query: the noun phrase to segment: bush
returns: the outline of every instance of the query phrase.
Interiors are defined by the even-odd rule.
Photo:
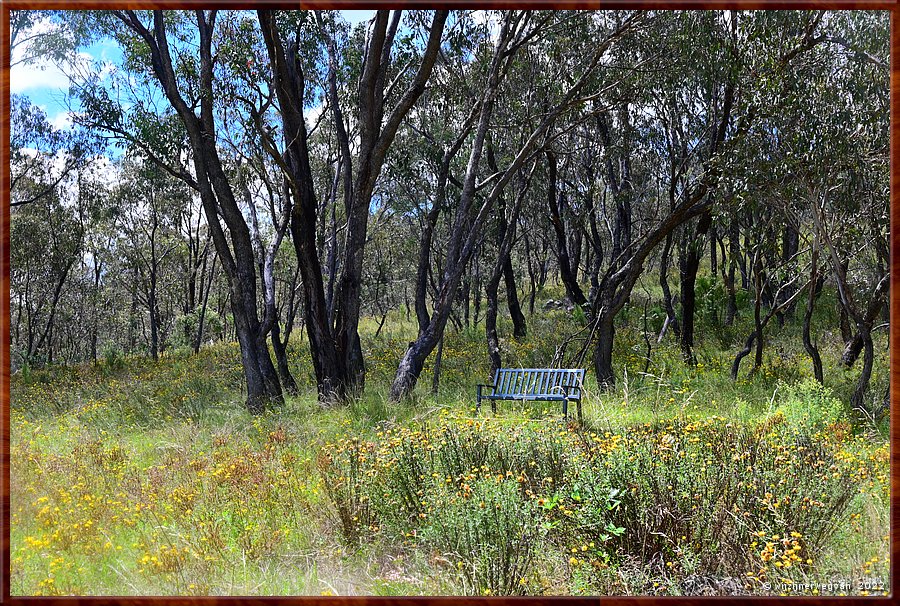
[[[196,337],[200,319],[200,309],[198,308],[176,318],[173,340],[176,346],[180,346],[192,348]],[[224,329],[223,319],[212,308],[207,308],[204,314],[203,332],[201,336],[201,343],[221,340]]]
[[[333,514],[345,541],[353,546],[379,537],[414,548],[421,546],[454,565],[460,590],[472,595],[509,595],[545,591],[545,574],[567,567],[574,592],[605,593],[636,567],[680,593],[743,591],[776,578],[803,580],[845,516],[861,482],[872,477],[868,463],[803,424],[797,425],[780,411],[759,423],[736,424],[719,417],[700,419],[679,418],[602,434],[555,424],[506,425],[502,420],[453,419],[445,414],[438,422],[383,429],[372,443],[349,438],[325,446],[318,462]],[[806,385],[792,401],[830,403],[827,393]],[[817,427],[834,417],[826,415],[809,426]],[[786,407],[792,415],[799,404]]]
[[[844,415],[844,406],[838,399],[833,396],[832,391],[814,379],[808,379],[798,384],[788,386],[783,400],[775,411],[782,414],[789,425],[798,430],[805,439],[809,439],[814,435],[841,421]]]
[[[116,372],[122,370],[125,365],[125,358],[123,352],[117,347],[113,345],[109,345],[104,348],[102,352],[103,360],[103,367],[106,372]]]
[[[378,433],[379,442],[363,442],[349,437],[323,447],[318,462],[331,510],[346,543],[354,546],[380,533],[395,542],[414,544],[422,542],[454,563],[462,592],[483,595],[514,595],[526,593],[533,583],[530,574],[536,547],[554,526],[543,520],[539,492],[566,486],[572,471],[571,437],[552,426],[538,429],[504,427],[493,421],[455,420],[443,419],[436,425],[388,429]]]
[[[375,523],[375,512],[367,488],[368,453],[373,445],[354,439],[340,441],[336,444],[328,447],[320,453],[316,461],[326,495],[333,509],[334,518],[339,526],[343,539],[353,547],[359,543],[363,535],[377,530]]]
[[[519,484],[516,480],[498,476],[475,480],[460,487],[450,486],[433,491],[430,496],[433,511],[421,534],[423,541],[444,554],[451,562],[455,562],[461,578],[464,592],[469,595],[522,595],[526,593],[533,563],[543,528],[539,523],[536,505],[531,501],[522,499]]]
[[[609,484],[623,486],[619,522],[626,530],[619,542],[620,556],[626,553],[646,562],[660,556],[672,570],[690,561],[694,567],[720,576],[765,579],[784,572],[759,562],[773,560],[772,546],[762,546],[761,537],[802,537],[803,560],[793,568],[799,571],[809,569],[805,561],[827,542],[857,491],[850,472],[823,443],[798,444],[796,432],[779,413],[757,427],[736,428],[719,417],[704,421],[674,421],[658,426],[647,425],[632,432],[622,450],[616,450],[607,461]]]

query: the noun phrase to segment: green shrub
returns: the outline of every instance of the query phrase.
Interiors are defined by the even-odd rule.
[[[422,540],[456,564],[462,583],[463,592],[469,595],[524,595],[527,591],[531,573],[543,529],[539,522],[537,508],[533,502],[522,499],[518,481],[502,477],[477,479],[460,487],[443,487],[431,493],[432,512],[422,532]]]
[[[835,453],[820,442],[801,444],[796,440],[796,429],[788,425],[782,415],[775,415],[759,426],[736,427],[720,418],[703,421],[672,421],[664,425],[637,427],[625,441],[625,448],[613,451],[606,461],[609,485],[623,487],[617,521],[626,530],[618,542],[618,557],[630,555],[645,563],[659,557],[675,566],[695,560],[694,566],[713,574],[736,577],[770,578],[779,571],[770,567],[760,571],[761,537],[798,535],[806,552],[794,569],[807,570],[806,559],[823,547],[846,511],[856,491],[851,469],[841,464]]]
[[[192,348],[196,337],[200,319],[201,309],[197,308],[186,314],[176,317],[173,335],[173,340],[176,345]],[[203,332],[201,336],[201,343],[222,340],[224,329],[224,322],[217,312],[207,307],[203,315]]]
[[[775,411],[782,414],[789,425],[795,428],[804,436],[808,438],[832,425],[841,421],[844,415],[844,406],[838,399],[834,397],[830,389],[824,386],[814,379],[808,379],[798,384],[787,386],[785,390],[785,396]]]
[[[367,490],[370,474],[366,473],[370,444],[353,439],[343,440],[321,452],[316,461],[318,470],[322,480],[325,493],[332,508],[331,512],[340,529],[342,537],[349,545],[354,546],[359,543],[363,535],[372,533],[376,527],[375,512]]]
[[[104,348],[102,353],[103,359],[103,367],[106,372],[116,372],[122,370],[125,365],[125,359],[121,349],[114,345],[109,345]]]

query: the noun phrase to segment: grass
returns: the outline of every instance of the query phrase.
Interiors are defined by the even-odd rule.
[[[258,418],[243,411],[238,346],[227,342],[204,348],[199,355],[172,351],[155,364],[144,358],[112,355],[99,364],[17,373],[11,384],[11,588],[13,595],[120,594],[350,595],[760,594],[863,593],[863,579],[888,579],[889,491],[887,426],[856,418],[846,407],[858,370],[838,370],[839,336],[819,335],[827,384],[815,385],[795,322],[770,331],[764,366],[751,374],[748,359],[736,384],[727,377],[730,361],[749,327],[747,313],[729,335],[714,333],[711,318],[700,315],[697,368],[686,368],[671,337],[656,345],[646,374],[640,302],[624,312],[616,343],[617,390],[603,394],[587,381],[584,427],[562,423],[557,410],[543,403],[501,403],[498,415],[474,415],[474,384],[488,378],[483,338],[475,328],[447,335],[439,393],[430,394],[431,366],[426,367],[414,400],[400,405],[386,402],[387,387],[414,325],[401,313],[392,314],[377,340],[374,323],[362,325],[368,372],[366,393],[346,407],[323,408],[316,402],[306,343],[296,339],[289,356],[302,393]],[[574,319],[561,311],[530,317],[528,339],[502,341],[503,356],[509,365],[545,366],[560,336],[574,331]],[[881,333],[871,393],[879,397],[887,382],[886,341]],[[855,582],[853,588],[801,588],[837,579]],[[813,326],[834,326],[823,303]]]

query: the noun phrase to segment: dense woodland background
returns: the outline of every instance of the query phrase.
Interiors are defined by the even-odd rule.
[[[12,343],[15,367],[90,360],[113,351],[151,355],[228,338],[240,341],[250,407],[257,411],[296,385],[284,361],[287,342],[299,329],[308,333],[320,397],[338,400],[362,388],[366,370],[357,327],[363,315],[384,319],[392,309],[415,315],[419,333],[401,357],[390,395],[399,399],[410,392],[449,324],[455,329],[484,323],[492,368],[502,365],[496,325],[500,307],[508,309],[516,338],[528,332],[522,308],[533,313],[547,284],[561,283],[582,317],[597,381],[615,383],[615,317],[633,297],[637,280],[660,287],[652,296],[655,333],[679,340],[686,364],[693,364],[698,289],[725,302],[718,325],[732,326],[741,300],[752,300],[753,330],[736,351],[734,376],[744,355],[760,366],[770,323],[803,322],[803,341],[821,381],[817,333],[838,328],[846,344],[843,365],[863,364],[853,405],[882,407],[886,397],[865,399],[873,360],[872,331],[888,320],[887,16],[879,13],[623,12],[378,13],[372,22],[351,31],[334,13],[123,13],[13,13],[11,41],[63,56],[103,35],[118,41],[125,55],[120,65],[78,64],[72,74],[73,129],[57,131],[25,96],[12,97]],[[840,327],[808,326],[824,286],[838,292]],[[31,36],[40,19],[65,26]]]

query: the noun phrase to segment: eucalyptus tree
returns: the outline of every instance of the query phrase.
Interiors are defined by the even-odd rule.
[[[254,413],[262,412],[267,402],[282,401],[282,387],[265,342],[274,318],[260,314],[257,270],[250,227],[240,205],[240,193],[219,139],[223,107],[223,81],[231,65],[223,65],[219,58],[220,44],[226,44],[229,38],[217,35],[218,11],[197,10],[191,14],[178,12],[118,10],[95,14],[95,22],[99,30],[115,39],[126,52],[122,67],[109,88],[96,77],[75,87],[85,111],[78,121],[137,146],[164,170],[179,178],[199,194],[215,250],[228,281],[234,325],[241,350],[242,365],[247,386],[247,407]]]
[[[307,328],[320,395],[326,399],[342,399],[363,387],[365,371],[358,332],[364,251],[373,191],[389,150],[402,121],[424,91],[440,46],[447,11],[435,11],[420,58],[411,56],[406,65],[399,65],[394,47],[403,11],[378,11],[366,43],[359,78],[356,107],[353,116],[359,140],[356,158],[351,158],[349,139],[336,83],[337,62],[333,39],[328,40],[332,72],[328,92],[340,149],[347,226],[341,271],[335,301],[335,321],[332,327],[327,308],[316,238],[316,194],[310,164],[307,126],[303,116],[304,94],[307,80],[298,57],[303,38],[302,17],[286,28],[291,19],[271,11],[258,11],[258,17],[272,75],[272,86],[280,113],[285,152],[281,164],[294,201],[291,230],[304,284]],[[405,74],[413,64],[417,66],[411,78]],[[268,149],[276,149],[270,139]]]
[[[594,344],[594,367],[599,385],[610,388],[615,382],[612,359],[616,315],[625,306],[649,256],[676,228],[708,212],[712,204],[711,190],[715,188],[720,172],[718,157],[739,127],[733,121],[737,83],[727,64],[721,68],[721,76],[712,85],[718,90],[716,107],[682,103],[687,115],[679,115],[680,128],[693,130],[690,140],[696,149],[680,162],[672,162],[672,155],[683,152],[683,146],[670,144],[666,152],[655,151],[653,141],[664,139],[664,133],[672,128],[670,112],[649,110],[658,103],[654,98],[670,88],[666,77],[672,70],[639,69],[641,65],[652,65],[663,55],[683,69],[693,69],[696,58],[679,33],[699,28],[709,30],[705,40],[718,40],[720,57],[735,52],[733,26],[720,13],[717,22],[691,13],[668,13],[655,16],[654,27],[628,47],[618,47],[613,60],[630,76],[618,83],[608,97],[620,100],[597,114],[596,129],[604,148],[594,172],[599,176],[612,203],[598,205],[599,223],[607,225],[608,252],[599,249],[600,238],[589,238],[597,256],[603,258],[605,267],[592,289],[589,306]],[[660,175],[670,191],[667,199],[657,195],[656,181]],[[677,168],[664,173],[658,168],[661,161]],[[682,89],[669,93],[669,105]],[[706,65],[716,64],[709,57]]]
[[[10,229],[11,251],[10,263],[12,332],[12,349],[22,364],[35,365],[53,361],[53,332],[62,295],[70,277],[70,273],[82,250],[83,232],[75,210],[63,204],[58,193],[51,190],[33,203],[12,213]]]
[[[485,326],[488,354],[491,364],[491,375],[499,368],[503,366],[500,350],[499,338],[497,328],[498,302],[498,289],[501,278],[505,276],[508,267],[511,271],[510,254],[516,238],[516,230],[524,199],[529,189],[529,181],[534,171],[534,164],[527,176],[520,175],[518,186],[510,209],[501,196],[499,200],[497,215],[497,252],[494,263],[485,285],[486,295]],[[512,286],[507,281],[507,289],[514,289],[514,282]]]
[[[10,67],[21,65],[35,65],[41,63],[64,63],[71,60],[77,48],[89,39],[91,33],[86,21],[78,18],[71,20],[61,10],[11,10],[9,16]]]
[[[760,99],[757,125],[748,135],[748,154],[742,171],[734,176],[745,207],[756,206],[755,217],[770,216],[784,235],[793,233],[809,266],[802,337],[818,380],[823,380],[820,357],[811,326],[813,308],[827,274],[837,288],[839,306],[853,322],[856,333],[848,337],[841,362],[850,367],[862,351],[864,362],[850,403],[856,408],[878,410],[883,404],[870,405],[866,395],[875,356],[871,333],[886,301],[889,278],[888,227],[888,123],[887,18],[877,13],[837,13],[815,12],[781,25],[782,51],[774,60],[791,68],[776,71],[777,78],[756,83],[753,93]],[[777,310],[784,307],[784,299],[800,293],[781,285],[798,279],[799,266],[792,266],[779,278],[769,278],[773,289],[781,289],[782,296],[768,295],[769,306]],[[771,258],[798,251],[788,243],[788,238],[769,234]],[[777,260],[755,270],[772,276]],[[751,239],[759,237],[758,225],[745,228]]]
[[[524,129],[523,142],[516,150],[510,162],[482,183],[487,190],[479,204],[476,194],[479,188],[478,178],[487,134],[504,80],[516,59],[518,50],[547,34],[546,26],[553,18],[539,13],[507,12],[501,15],[493,47],[485,53],[486,73],[478,95],[476,124],[469,148],[468,159],[450,232],[444,269],[430,320],[404,353],[391,387],[390,396],[392,400],[399,400],[409,395],[415,386],[426,358],[440,341],[460,282],[481,236],[481,230],[499,196],[515,174],[533,162],[535,153],[546,144],[550,128],[559,116],[585,100],[582,95],[592,73],[599,65],[611,46],[643,20],[643,14],[627,14],[618,21],[597,26],[600,42],[578,48],[584,60],[575,60],[575,69],[570,71],[568,65],[557,64],[558,69],[566,70],[566,77],[571,83],[552,103],[541,109],[535,127]],[[561,74],[548,73],[544,76],[549,80]],[[594,15],[584,15],[583,19],[593,21]]]
[[[669,177],[668,190],[670,208],[674,207],[676,191],[698,164],[709,163],[717,154],[727,135],[730,125],[724,117],[731,113],[735,99],[736,80],[741,61],[737,51],[737,17],[722,13],[706,12],[687,22],[675,42],[679,46],[688,44],[690,39],[703,38],[705,42],[693,53],[694,69],[683,70],[680,80],[666,78],[659,94],[663,99],[659,104],[664,116],[667,137]],[[714,208],[710,207],[681,229],[678,260],[680,291],[681,315],[678,327],[682,355],[686,363],[694,365],[697,361],[693,351],[696,308],[695,286],[701,259],[705,252],[705,243],[713,223]],[[667,311],[671,311],[671,302],[667,301]]]
[[[10,206],[14,208],[37,201],[43,197],[53,195],[58,186],[78,169],[93,159],[97,151],[96,143],[89,134],[81,130],[64,130],[55,128],[50,124],[44,111],[30,102],[28,98],[22,95],[12,94],[10,100]]]
[[[176,230],[176,223],[190,197],[185,184],[165,173],[157,165],[150,163],[138,152],[124,156],[118,186],[114,192],[116,223],[121,240],[118,249],[135,278],[137,299],[146,310],[149,321],[149,353],[155,361],[165,346],[165,338],[175,317],[170,313],[165,315],[163,308],[165,293],[176,290],[178,273],[175,269],[175,257],[183,243]]]
[[[801,147],[794,156],[807,160],[802,168],[794,171],[799,199],[806,204],[803,214],[836,284],[840,305],[854,324],[855,332],[847,342],[840,362],[850,368],[862,352],[864,362],[850,403],[855,409],[884,413],[886,397],[871,404],[867,392],[875,358],[872,331],[886,303],[890,276],[888,190],[888,110],[889,106],[887,56],[887,20],[881,15],[829,15],[825,40],[819,50],[833,67],[819,70],[797,91],[808,111],[803,113],[799,134],[786,138],[789,148]],[[881,31],[882,37],[870,35],[872,29]]]
[[[605,268],[591,289],[590,306],[595,370],[599,384],[611,387],[615,381],[612,356],[616,314],[625,306],[646,263],[659,243],[675,241],[678,229],[685,233],[679,270],[682,278],[681,344],[687,361],[693,360],[693,284],[704,248],[694,242],[706,235],[716,215],[728,216],[733,210],[715,203],[732,203],[741,184],[735,180],[762,152],[747,135],[759,113],[791,111],[788,99],[767,97],[756,88],[761,83],[772,91],[782,90],[781,79],[819,43],[816,15],[789,13],[775,15],[733,12],[699,14],[689,12],[658,14],[650,34],[615,50],[620,51],[613,59],[629,77],[622,80],[605,98],[619,101],[599,110],[596,130],[603,147],[595,172],[613,204],[599,204],[597,224],[606,225],[602,238],[586,238],[596,249],[596,257],[604,257]],[[648,69],[640,66],[655,63],[662,54],[679,69]],[[665,288],[669,244],[663,248],[661,280]],[[777,305],[797,300],[785,291]],[[669,324],[674,318],[674,305],[666,303]],[[770,281],[764,281],[763,290],[771,299]],[[707,46],[697,51],[696,40]],[[671,74],[683,74],[673,80]]]
[[[11,330],[12,348],[21,363],[30,365],[79,360],[85,343],[89,343],[92,320],[87,302],[93,297],[83,298],[79,272],[96,261],[87,259],[91,254],[94,243],[88,244],[104,211],[104,202],[108,194],[104,174],[98,163],[80,164],[59,184],[27,205],[14,208],[11,213],[10,236],[11,243],[10,278],[11,320],[15,326]],[[71,341],[62,360],[56,354],[62,350],[63,332],[84,329],[79,339]],[[33,183],[26,180],[19,184],[26,194],[49,187],[46,182]],[[67,328],[63,315],[77,326]]]

